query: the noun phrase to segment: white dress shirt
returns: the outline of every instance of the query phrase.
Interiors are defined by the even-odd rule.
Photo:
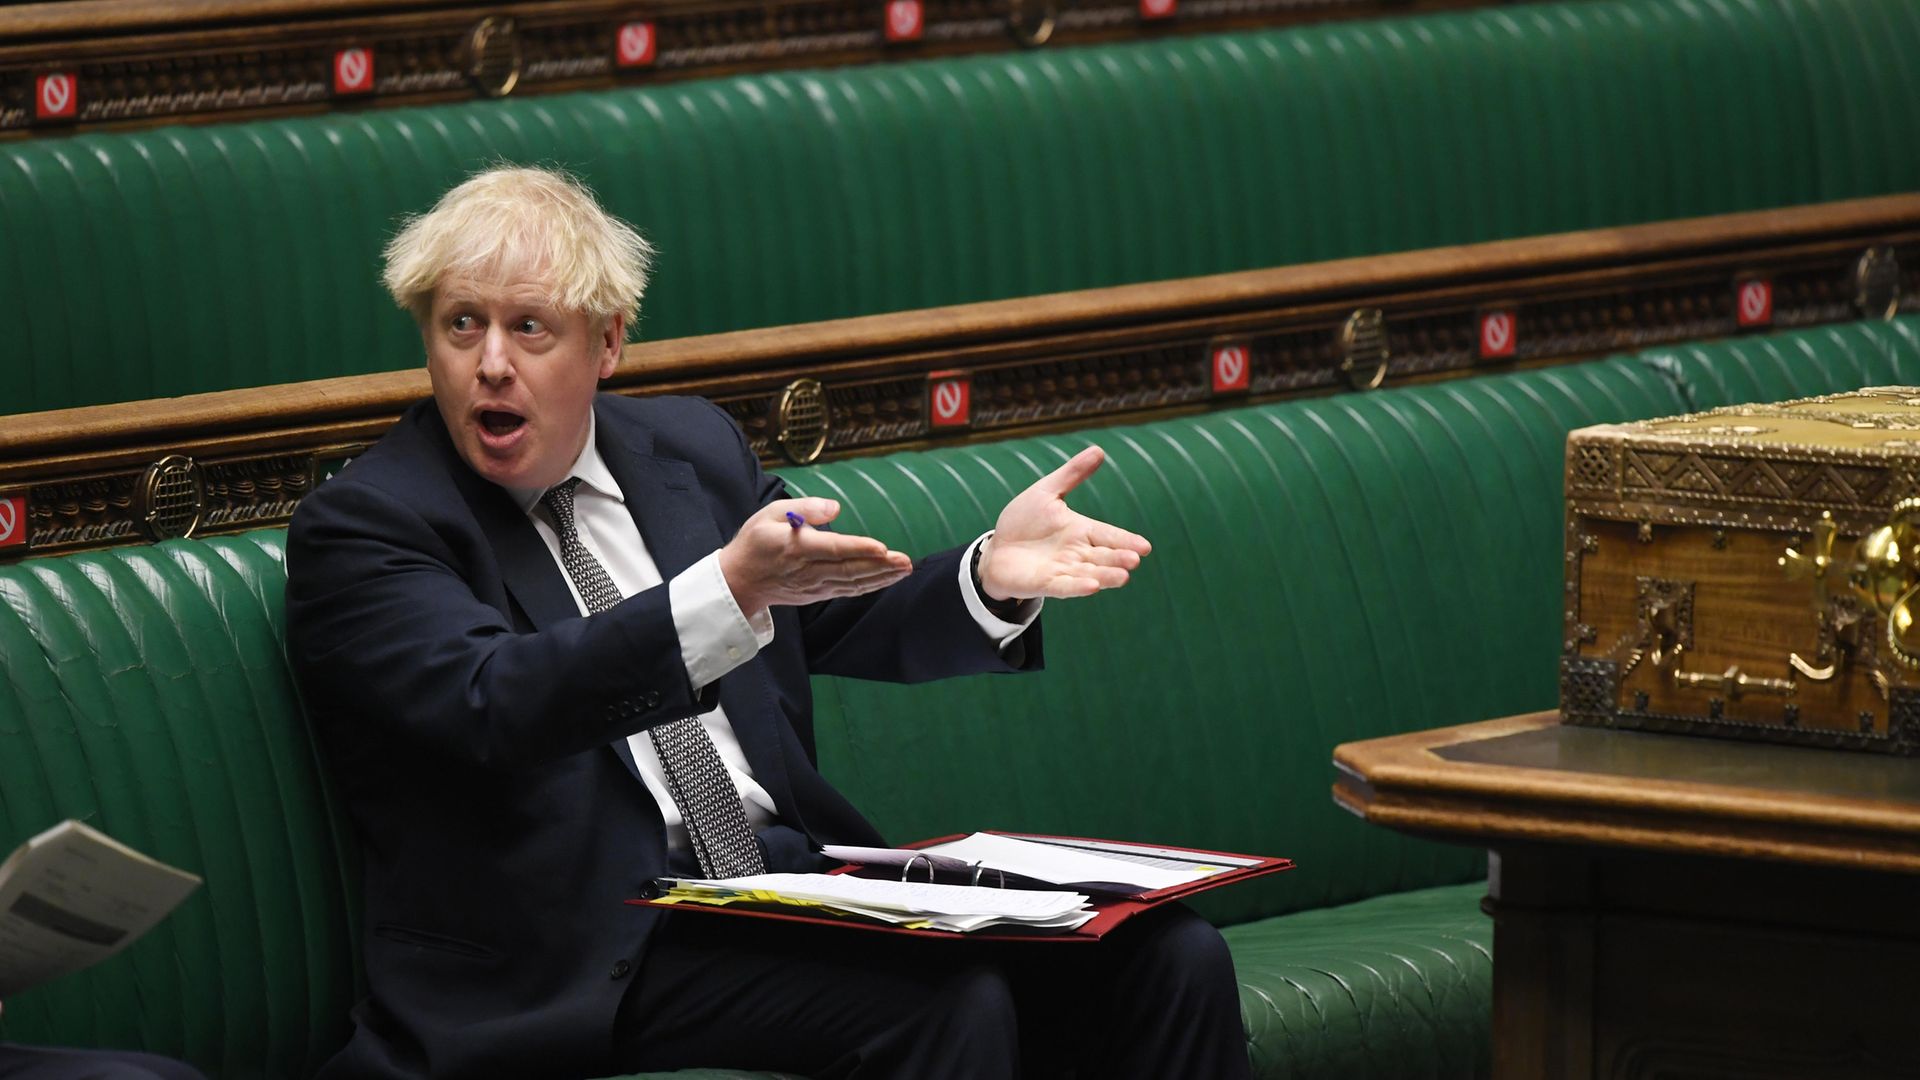
[[[669,602],[689,678],[695,693],[751,658],[775,636],[769,611],[741,612],[720,569],[717,549],[668,581]],[[624,503],[624,496],[596,447],[596,421],[591,416],[586,445],[568,474],[581,480],[574,494],[576,525],[582,545],[598,560],[624,597],[661,585],[662,577]],[[742,799],[748,821],[756,830],[771,824],[779,812],[770,795],[756,780],[722,707],[699,716]],[[643,730],[627,738],[642,781],[662,811],[670,848],[685,848],[689,842],[679,810],[671,796],[663,766],[650,737]],[[971,581],[972,546],[961,559],[959,582],[966,608],[978,624],[1003,649],[1023,632],[1039,615],[1040,600],[1024,603],[1017,623],[992,616]],[[561,560],[559,537],[538,506],[545,489],[509,488],[508,492],[530,519],[549,551],[582,615],[589,610]],[[990,532],[975,540],[973,547],[985,541]]]

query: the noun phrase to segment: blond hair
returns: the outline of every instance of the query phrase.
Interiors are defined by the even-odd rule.
[[[385,249],[384,285],[398,304],[423,323],[429,315],[434,291],[450,274],[496,279],[507,273],[532,273],[549,283],[552,306],[603,320],[621,312],[633,326],[655,251],[631,226],[606,212],[582,183],[560,171],[525,167],[495,167],[475,175],[447,192],[428,213],[410,216]]]

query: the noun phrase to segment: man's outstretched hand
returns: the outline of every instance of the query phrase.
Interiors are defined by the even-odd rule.
[[[839,503],[822,497],[773,501],[751,516],[720,553],[720,568],[742,611],[750,614],[773,605],[802,605],[830,598],[858,595],[894,584],[912,571],[909,557],[872,538],[811,528],[831,522],[841,512]],[[787,515],[797,514],[806,524],[795,529]]]
[[[982,555],[979,569],[982,589],[992,600],[1082,596],[1122,586],[1152,547],[1145,537],[1074,512],[1063,498],[1098,469],[1104,460],[1104,452],[1096,446],[1087,448],[1014,498],[1000,513],[995,532]]]

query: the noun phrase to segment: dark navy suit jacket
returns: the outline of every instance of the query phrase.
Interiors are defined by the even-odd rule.
[[[329,1065],[326,1076],[582,1076],[606,1073],[616,1007],[641,966],[655,911],[623,904],[667,868],[664,824],[623,743],[629,733],[724,705],[756,778],[774,798],[785,823],[819,843],[879,843],[875,829],[817,772],[812,755],[810,672],[903,681],[1039,666],[1037,624],[1003,658],[967,613],[958,585],[958,550],[922,559],[907,579],[874,595],[773,611],[776,639],[755,658],[696,694],[686,674],[665,586],[647,590],[592,618],[580,618],[559,567],[511,497],[463,465],[432,402],[414,406],[388,436],[301,502],[288,538],[288,648],[310,717],[355,822],[364,857],[364,953],[368,987],[350,1043]],[[762,471],[736,425],[700,399],[630,399],[604,394],[595,401],[599,447],[665,580],[721,546],[753,510],[786,493]]]

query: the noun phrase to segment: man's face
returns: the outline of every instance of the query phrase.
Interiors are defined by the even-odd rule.
[[[615,315],[602,326],[585,314],[564,312],[549,306],[547,286],[529,278],[497,283],[452,277],[435,290],[432,307],[423,332],[432,389],[440,413],[463,460],[480,476],[497,484],[524,488],[548,487],[562,480],[585,444],[597,382],[614,372],[624,334],[624,316]]]

